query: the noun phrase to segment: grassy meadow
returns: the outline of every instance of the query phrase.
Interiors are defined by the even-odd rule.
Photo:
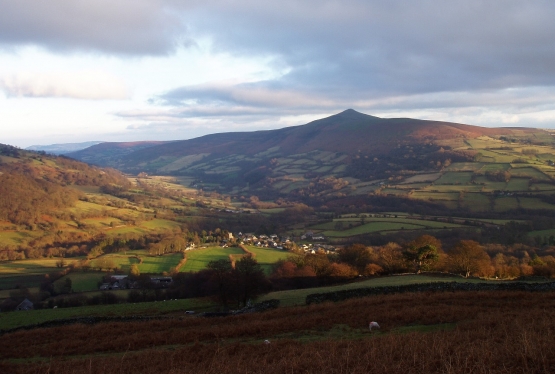
[[[187,262],[180,268],[180,272],[196,272],[205,269],[207,265],[210,261],[223,260],[230,260],[230,256],[241,256],[245,254],[243,250],[237,247],[221,248],[223,247],[209,247],[186,252]]]

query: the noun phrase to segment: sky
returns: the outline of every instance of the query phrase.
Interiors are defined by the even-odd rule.
[[[0,143],[18,146],[95,141],[123,141],[188,139],[216,132],[266,130],[307,123],[351,108],[364,113],[386,118],[403,117],[449,121],[490,127],[509,126],[555,128],[555,2],[548,0],[413,0],[283,0],[272,2],[256,0],[0,0]]]

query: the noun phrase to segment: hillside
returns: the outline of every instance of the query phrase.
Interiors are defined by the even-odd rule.
[[[165,232],[180,231],[186,219],[193,225],[196,218],[203,219],[203,210],[196,207],[198,193],[174,183],[170,189],[164,179],[152,179],[144,180],[130,179],[117,170],[92,166],[66,157],[28,151],[0,144],[0,260],[64,255],[71,256],[87,253],[97,244],[107,238],[137,238]],[[225,202],[214,199],[199,197],[204,207],[215,206],[226,207]],[[181,217],[176,217],[176,212],[180,213]]]
[[[472,202],[456,204],[460,192],[433,188],[434,181],[441,180],[441,184],[469,185],[469,192],[491,192],[497,190],[528,191],[530,187],[546,191],[546,184],[531,186],[539,181],[551,183],[552,161],[555,157],[552,135],[548,131],[525,128],[487,128],[462,124],[401,118],[385,119],[347,110],[336,115],[299,126],[267,131],[215,134],[193,139],[149,146],[141,149],[129,147],[126,143],[104,143],[71,155],[86,161],[110,166],[135,174],[142,173],[192,177],[194,186],[207,190],[217,190],[238,194],[263,196],[268,199],[291,197],[316,204],[340,197],[376,195],[410,197],[428,201],[449,201],[446,206],[453,208],[453,199],[456,206],[475,206]],[[508,183],[511,176],[522,179],[520,184],[489,186],[489,182],[503,181]],[[444,194],[435,199],[432,194],[436,192],[455,192],[457,196]],[[493,208],[495,204],[486,198],[485,205]],[[463,172],[467,174],[447,174],[445,178],[441,178],[446,172]],[[127,153],[116,155],[119,149],[126,149]],[[398,189],[390,190],[383,188],[401,185]],[[423,194],[412,193],[424,189]]]

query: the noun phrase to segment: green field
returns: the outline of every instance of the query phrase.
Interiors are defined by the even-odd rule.
[[[351,283],[344,285],[304,289],[273,292],[260,297],[260,301],[265,300],[276,299],[280,300],[280,306],[284,306],[305,305],[305,300],[307,295],[317,293],[332,292],[341,290],[371,287],[398,286],[403,285],[423,283],[442,282],[463,282],[478,283],[486,281],[476,279],[467,279],[460,277],[437,277],[425,275],[404,275],[400,276],[395,276],[374,278],[358,282]]]
[[[515,168],[514,165],[510,172],[512,177],[517,177],[532,178],[538,180],[549,180],[549,176],[548,178],[544,173],[540,171],[535,168],[529,167]]]
[[[72,283],[72,288],[73,292],[83,292],[94,291],[99,289],[98,283],[101,282],[102,278],[106,273],[100,272],[73,272],[65,276],[54,282],[55,289],[58,289],[62,287],[67,278],[71,279]]]
[[[489,211],[491,207],[490,201],[489,197],[481,194],[473,193],[467,193],[462,200],[461,206],[472,211]]]
[[[434,182],[438,185],[445,184],[466,184],[470,182],[473,175],[473,172],[447,172],[442,175],[439,179]]]
[[[391,230],[398,230],[402,227],[408,228],[412,226],[417,226],[427,228],[441,229],[446,228],[459,228],[464,226],[460,224],[443,222],[442,221],[404,218],[404,216],[398,218],[368,217],[368,214],[366,218],[342,218],[336,219],[332,222],[328,222],[309,227],[313,230],[324,230],[340,232],[342,230],[337,230],[336,226],[339,221],[343,225],[342,229],[348,229],[349,223],[360,223],[362,219],[364,219],[364,223],[383,223],[384,231]]]
[[[0,313],[0,330],[15,328],[21,326],[30,325],[53,320],[91,316],[112,316],[151,315],[161,315],[169,313],[183,315],[184,310],[192,310],[203,311],[214,306],[211,302],[205,300],[193,299],[184,299],[180,300],[170,300],[163,302],[150,302],[131,304],[122,304],[91,306],[68,308],[47,309],[22,312],[12,312]]]
[[[389,231],[421,229],[426,227],[423,225],[412,224],[407,223],[385,222],[372,222],[355,227],[342,231],[331,230],[329,231],[324,231],[323,234],[330,237],[346,237],[365,234],[378,232]]]
[[[224,248],[220,247],[211,247],[204,249],[200,249],[186,252],[187,260],[184,266],[181,267],[180,272],[194,272],[206,269],[207,264],[212,261],[223,259],[229,259],[229,255],[244,255],[245,253],[242,249],[235,247]]]
[[[41,235],[39,233],[27,231],[0,231],[0,243],[7,245],[18,245],[27,242]]]
[[[129,255],[121,254],[109,254],[103,255],[94,259],[90,261],[90,267],[93,269],[98,268],[101,263],[101,261],[106,260],[111,262],[118,268],[126,272],[127,272],[132,264],[139,264],[140,260],[136,257],[139,257],[130,250]]]
[[[272,269],[272,265],[281,260],[283,260],[291,256],[295,256],[295,254],[287,251],[268,248],[262,248],[254,246],[247,246],[248,249],[255,254],[255,259],[262,267],[268,276]]]
[[[138,265],[141,274],[145,273],[150,274],[160,274],[164,272],[168,272],[177,265],[183,258],[181,253],[173,253],[160,256],[141,256],[143,262]]]
[[[12,275],[17,274],[43,274],[61,270],[55,266],[60,259],[61,258],[45,258],[41,259],[35,259],[0,262],[0,274],[8,274]],[[79,260],[82,258],[76,258],[74,259],[64,259],[68,265]]]
[[[524,197],[519,199],[520,201],[520,207],[526,209],[540,209],[555,210],[555,205],[554,205],[544,202],[537,198],[530,198]]]
[[[179,223],[172,221],[161,219],[154,219],[152,220],[143,222],[140,227],[145,227],[145,228],[153,230],[162,229],[170,230],[179,227]]]

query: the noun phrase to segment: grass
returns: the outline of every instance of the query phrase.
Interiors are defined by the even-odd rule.
[[[518,201],[516,198],[512,197],[499,197],[501,198],[496,198],[494,204],[494,210],[497,212],[502,212],[515,209],[518,209],[519,205]]]
[[[439,179],[435,181],[435,184],[466,184],[470,183],[473,173],[474,172],[447,172],[442,175]]]
[[[480,194],[473,193],[465,194],[461,205],[466,208],[474,212],[479,211],[490,211],[490,200],[487,196]]]
[[[229,259],[229,255],[242,255],[246,253],[237,247],[222,248],[220,247],[209,247],[209,248],[190,251],[186,252],[187,261],[184,266],[181,267],[180,272],[194,272],[206,269],[207,264],[212,261],[223,259]]]
[[[61,269],[56,267],[56,262],[61,260],[58,258],[45,258],[43,259],[38,259],[22,260],[14,261],[0,262],[0,274],[43,274],[60,270]],[[78,260],[65,259],[68,264],[72,262]]]
[[[511,176],[516,177],[533,178],[537,180],[549,180],[549,177],[548,177],[542,172],[534,168],[530,167],[524,167],[522,168],[515,168],[511,169],[510,174],[511,172]]]
[[[180,300],[153,302],[105,305],[76,307],[72,308],[64,308],[35,310],[23,312],[8,312],[0,314],[0,330],[10,329],[23,326],[41,323],[54,320],[63,319],[93,316],[104,316],[111,317],[137,315],[157,315],[187,310],[204,309],[211,307],[213,304],[209,301],[197,299],[183,299]]]
[[[140,260],[136,257],[138,256],[133,252],[129,252],[129,255],[119,254],[109,254],[103,255],[94,259],[90,263],[90,267],[94,269],[98,267],[102,260],[108,260],[112,262],[116,266],[120,269],[127,272],[132,264],[139,264]]]
[[[555,229],[548,229],[544,230],[538,230],[530,232],[528,234],[529,237],[538,237],[542,238],[546,237],[548,238],[552,236],[555,236]]]
[[[346,237],[371,233],[386,231],[400,230],[407,229],[405,230],[421,229],[426,226],[421,225],[404,223],[386,222],[372,222],[355,227],[342,231],[326,231],[323,233],[325,236],[336,237]]]
[[[441,173],[430,173],[428,174],[420,174],[409,177],[404,180],[403,184],[419,183],[426,182],[432,182],[436,180],[441,177]]]
[[[0,243],[7,245],[18,245],[29,241],[35,238],[40,236],[41,234],[37,232],[19,231],[0,231]]]
[[[39,287],[41,282],[44,278],[44,274],[20,274],[16,275],[0,275],[0,289],[13,289],[17,287],[23,287],[30,288]]]
[[[170,230],[176,228],[180,226],[178,222],[162,219],[154,219],[152,220],[143,222],[141,225],[143,227],[152,230],[156,230],[161,229]]]
[[[511,179],[507,184],[506,188],[504,188],[508,191],[528,191],[529,181],[528,179],[520,178],[511,178]]]
[[[146,256],[142,257],[143,261],[142,263],[138,265],[140,273],[155,274],[160,274],[164,272],[168,272],[180,262],[182,258],[182,253],[172,253],[168,254],[159,256]]]
[[[436,192],[432,191],[416,191],[410,196],[417,199],[422,199],[432,201],[454,201],[458,200],[459,194],[458,192],[442,193]]]
[[[254,246],[248,246],[249,251],[254,252],[256,261],[261,265],[267,275],[269,275],[272,269],[272,265],[279,261],[287,258],[291,256],[296,256],[293,253],[282,250],[273,249],[269,248],[262,248]]]
[[[527,198],[520,198],[520,207],[524,209],[540,209],[555,210],[555,205],[554,205],[544,202],[537,198],[529,198],[525,197]]]
[[[379,222],[390,225],[383,225],[384,231],[392,230],[393,224],[395,224],[395,229],[398,229],[403,226],[407,228],[415,225],[428,228],[437,228],[441,229],[446,228],[457,228],[463,226],[459,224],[449,223],[432,220],[415,219],[405,218],[394,218],[372,217],[363,218],[366,223],[374,223]],[[328,222],[310,227],[310,229],[319,230],[325,230],[336,231],[335,226],[338,222],[342,222],[344,230],[348,228],[349,222],[361,223],[362,218],[339,218],[341,219],[336,219],[332,222]]]
[[[351,283],[343,285],[294,290],[271,292],[261,297],[259,301],[274,299],[280,300],[280,305],[285,306],[304,305],[306,298],[309,294],[331,292],[343,290],[372,287],[397,286],[422,283],[445,282],[467,282],[478,283],[486,281],[474,279],[466,279],[459,277],[437,277],[425,275],[403,275],[401,276],[395,276],[374,278],[358,282]]]
[[[93,291],[98,290],[98,282],[100,282],[105,273],[101,272],[74,272],[65,276],[54,282],[54,286],[58,289],[62,287],[64,283],[67,278],[71,279],[72,283],[72,290],[75,292],[82,292]]]

